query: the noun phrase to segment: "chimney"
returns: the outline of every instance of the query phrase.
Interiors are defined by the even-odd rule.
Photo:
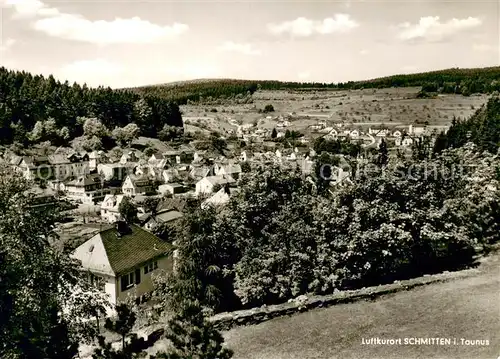
[[[117,232],[117,236],[120,237],[130,233],[132,231],[126,221],[116,221],[115,224],[115,228]]]

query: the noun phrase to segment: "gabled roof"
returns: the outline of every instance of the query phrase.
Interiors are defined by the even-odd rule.
[[[165,211],[159,212],[154,218],[157,222],[162,223],[166,223],[183,217],[183,213],[173,210],[167,210]]]
[[[154,153],[151,157],[150,159],[163,160],[164,158],[164,156],[162,154],[158,153]]]
[[[109,194],[107,195],[106,195],[101,205],[101,208],[105,208],[108,210],[118,210],[118,208],[124,197],[125,196],[121,194],[119,195],[115,195]]]
[[[66,185],[69,186],[87,186],[92,185],[97,183],[100,184],[102,183],[102,180],[99,174],[89,174],[87,175],[78,177],[78,178],[74,180],[67,183]]]
[[[118,230],[114,227],[100,232],[77,248],[71,256],[81,261],[84,268],[94,272],[116,276],[124,274],[140,265],[156,258],[168,255],[172,252],[172,246],[164,242],[153,234],[135,225],[130,225],[131,232],[120,236]]]
[[[224,169],[225,174],[237,174],[242,172],[241,166],[238,164],[230,164],[222,166],[224,167],[221,168]]]
[[[202,180],[208,180],[212,185],[219,184],[221,185],[226,184],[230,184],[236,182],[231,176],[227,175],[220,175],[218,176],[208,176],[203,178]]]
[[[207,199],[202,203],[201,207],[204,209],[208,207],[210,205],[217,206],[222,205],[228,202],[229,201],[231,192],[228,194],[226,188],[222,188],[212,196]]]

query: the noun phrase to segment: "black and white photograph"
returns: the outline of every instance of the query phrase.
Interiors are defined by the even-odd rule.
[[[500,359],[500,0],[0,0],[0,359]]]

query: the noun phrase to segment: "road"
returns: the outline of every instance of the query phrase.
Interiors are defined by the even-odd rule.
[[[253,326],[236,328],[225,334],[227,343],[235,352],[234,359],[375,359],[462,359],[495,359],[500,357],[500,255],[496,254],[487,259],[472,276],[447,282],[432,284],[405,292],[400,292],[371,301],[340,305],[276,319]],[[458,345],[372,345],[362,344],[363,338],[385,338],[389,339],[420,338],[448,338],[457,340]],[[488,345],[461,345],[461,338],[466,339],[488,340]]]

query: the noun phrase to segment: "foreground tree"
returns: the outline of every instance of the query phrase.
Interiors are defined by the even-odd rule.
[[[123,218],[123,219],[129,223],[133,223],[137,222],[137,215],[138,211],[136,206],[134,205],[129,197],[124,197],[118,208],[120,214]]]
[[[11,173],[9,168],[0,167],[0,242],[0,358],[24,358],[28,359],[49,358],[73,358],[77,351],[79,334],[71,325],[72,313],[65,310],[74,286],[79,282],[79,274],[76,266],[67,255],[51,246],[48,239],[52,235],[53,225],[58,216],[55,210],[41,212],[32,207],[33,198],[29,193],[31,184]]]
[[[165,353],[161,353],[151,358],[158,359],[231,359],[233,355],[233,351],[223,346],[224,340],[219,331],[204,316],[201,306],[196,302],[187,301],[183,306],[180,312],[169,321],[167,329],[166,338],[171,341],[172,347]]]

